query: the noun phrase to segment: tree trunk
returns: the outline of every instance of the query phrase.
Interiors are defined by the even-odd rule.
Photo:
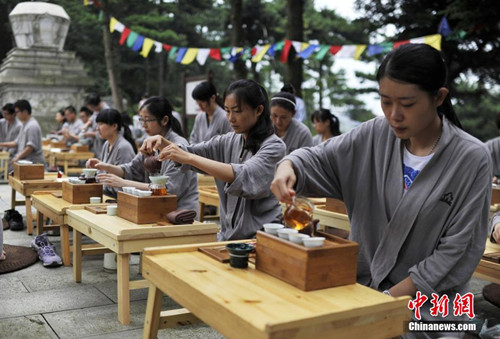
[[[287,0],[287,35],[288,39],[298,41],[304,41],[303,32],[303,14],[304,0]],[[301,88],[303,80],[303,58],[296,58],[296,53],[292,47],[287,62],[287,73],[286,81],[290,82],[294,86],[297,96],[302,97]]]
[[[109,82],[112,94],[113,102],[116,109],[121,112],[123,111],[123,105],[122,96],[118,84],[118,79],[112,51],[111,38],[109,30],[109,12],[108,1],[104,0],[102,3],[102,7],[103,13],[102,17],[103,31],[103,39],[105,54],[106,65],[108,73]]]
[[[231,43],[233,47],[243,47],[243,39],[242,16],[241,17],[242,9],[242,0],[230,0],[231,9],[230,20],[232,27]],[[246,62],[239,57],[234,64],[234,68],[233,77],[235,80],[247,78],[247,69],[245,63]]]
[[[158,60],[158,94],[159,96],[163,96],[164,90],[164,83],[165,63],[165,55],[163,51],[161,53],[157,53],[156,56]]]

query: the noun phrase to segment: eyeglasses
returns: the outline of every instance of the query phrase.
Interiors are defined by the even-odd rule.
[[[145,124],[155,121],[157,121],[157,119],[149,119],[139,118],[138,120],[141,124]]]

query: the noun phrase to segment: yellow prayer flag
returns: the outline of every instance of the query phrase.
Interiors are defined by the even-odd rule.
[[[196,57],[198,52],[198,48],[188,48],[182,60],[181,59],[181,64],[187,65],[191,63],[195,60]]]
[[[440,34],[437,34],[433,35],[425,36],[424,39],[425,43],[431,46],[440,51],[441,51],[441,43],[442,37]]]
[[[266,45],[257,47],[257,53],[252,57],[251,61],[255,63],[260,62],[270,47],[270,44],[266,44]]]
[[[116,18],[112,17],[110,19],[109,26],[110,32],[113,33],[115,29],[116,24],[117,26],[118,20]]]
[[[139,53],[145,58],[147,58],[151,50],[153,45],[154,45],[154,41],[153,40],[149,38],[145,38],[143,43],[141,52]]]
[[[361,55],[367,47],[367,45],[356,45],[356,51],[355,49],[354,59],[358,61]]]

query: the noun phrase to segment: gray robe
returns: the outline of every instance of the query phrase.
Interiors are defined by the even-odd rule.
[[[359,243],[358,266],[358,282],[381,290],[389,288],[410,275],[418,290],[430,297],[431,292],[455,297],[455,293],[468,293],[468,283],[483,253],[488,225],[488,217],[491,193],[491,161],[487,150],[481,142],[454,126],[443,117],[443,132],[435,154],[416,178],[409,190],[403,195],[402,154],[404,143],[396,138],[385,117],[379,117],[365,123],[348,133],[331,139],[315,147],[298,150],[285,158],[292,160],[297,176],[297,192],[306,196],[333,197],[344,201],[351,224],[350,239]]]
[[[63,123],[62,129],[67,129],[70,133],[78,136],[82,129],[84,124],[82,120],[78,119],[76,119],[73,123],[67,122]],[[67,145],[69,146],[75,143],[76,143],[76,139],[71,138],[70,140],[67,140]]]
[[[22,123],[16,118],[11,125],[4,119],[0,119],[0,142],[4,142],[15,141],[20,132],[22,127]],[[2,150],[6,151],[10,153],[11,159],[16,152],[17,154],[17,148],[3,148]]]
[[[244,148],[244,139],[242,135],[232,132],[217,136],[208,141],[186,147],[189,152],[223,163],[231,164],[235,177],[233,183],[227,183],[217,179],[215,180],[220,201],[219,205],[221,229],[217,240],[247,239],[254,237],[257,231],[263,228],[263,223],[280,222],[282,213],[281,206],[270,190],[270,184],[273,179],[275,165],[285,154],[285,144],[274,134],[265,139],[255,155]],[[191,169],[190,166],[182,165],[183,170]]]
[[[173,161],[162,161],[161,175],[165,175],[170,177],[167,183],[167,192],[177,195],[177,208],[193,210],[198,212],[199,206],[199,196],[197,180],[197,175],[193,172],[182,173]],[[144,170],[144,155],[139,153],[129,163],[120,165],[125,173],[125,179],[148,183],[150,182],[149,177],[149,173]],[[187,140],[174,132],[174,131],[170,130],[166,133],[165,138],[174,143],[184,145],[188,145]]]
[[[190,137],[190,144],[194,144],[202,142],[207,141],[216,135],[225,134],[232,131],[232,129],[229,123],[226,118],[226,113],[221,107],[217,105],[212,117],[210,124],[208,122],[207,113],[200,113],[196,116],[192,131]]]
[[[36,119],[31,117],[26,123],[22,124],[22,128],[16,140],[17,147],[17,151],[16,155],[23,151],[28,145],[33,148],[32,153],[25,157],[24,160],[32,161],[34,163],[39,163],[44,164],[44,156],[42,146],[42,142],[41,129]]]
[[[486,144],[491,156],[493,165],[493,175],[498,176],[496,177],[500,178],[500,136],[495,138],[487,141]]]
[[[291,121],[286,133],[282,138],[286,145],[286,154],[289,154],[295,150],[304,147],[308,147],[313,146],[312,137],[311,133],[307,126],[295,119],[291,119]]]
[[[322,135],[320,134],[318,134],[312,137],[312,145],[315,146],[320,144],[321,142],[322,144]]]
[[[110,164],[115,165],[119,165],[131,162],[134,158],[136,154],[135,153],[132,146],[123,136],[119,134],[117,139],[114,145],[110,151],[109,148],[109,141],[106,141],[103,146],[101,154],[101,161]],[[116,197],[118,189],[116,188],[104,186],[105,194]]]

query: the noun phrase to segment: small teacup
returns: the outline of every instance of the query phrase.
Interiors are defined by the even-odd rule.
[[[122,187],[123,192],[131,194],[134,194],[135,187]]]
[[[95,177],[97,173],[97,169],[93,168],[84,168],[82,171],[86,178],[91,178]]]
[[[290,240],[289,237],[290,234],[294,233],[298,233],[298,230],[293,229],[289,228],[285,228],[277,230],[277,233],[279,237],[287,240]]]
[[[244,268],[248,267],[248,262],[249,254],[256,248],[252,244],[242,243],[231,243],[226,245],[226,249],[227,249],[230,255],[230,266],[236,268]]]
[[[115,205],[110,205],[112,206],[107,206],[107,215],[114,216],[118,215],[117,214],[117,206]]]
[[[282,229],[285,227],[284,225],[275,223],[267,223],[263,225],[264,227],[265,232],[273,235],[277,235],[277,230]]]
[[[101,202],[101,197],[90,197],[90,203],[92,204],[96,204]]]
[[[290,233],[289,236],[289,240],[294,243],[296,244],[303,245],[303,239],[305,238],[309,238],[310,236],[306,234],[298,233]]]

